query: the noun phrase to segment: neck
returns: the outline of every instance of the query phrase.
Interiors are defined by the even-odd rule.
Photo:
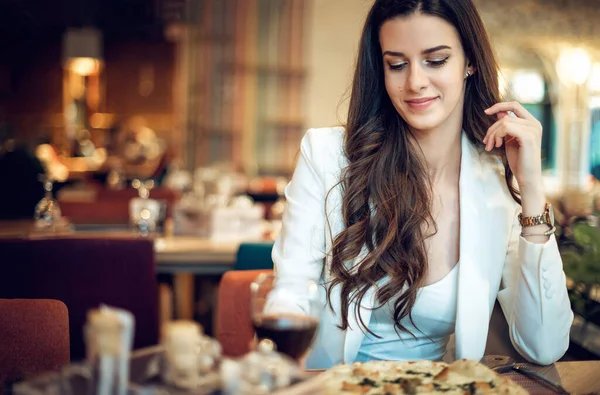
[[[452,182],[457,181],[460,173],[461,153],[461,132],[459,128],[457,133],[446,130],[430,131],[426,133],[413,130],[413,135],[423,154],[429,176],[430,182],[435,185],[442,181],[448,181]]]

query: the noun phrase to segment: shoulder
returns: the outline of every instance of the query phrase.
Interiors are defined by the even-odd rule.
[[[308,129],[302,140],[301,147],[302,154],[309,160],[320,167],[325,171],[338,168],[345,165],[344,142],[345,129],[341,126],[337,127],[317,128]]]
[[[312,128],[307,131],[303,139],[303,147],[318,149],[318,148],[343,149],[343,143],[345,130],[341,125],[336,127]]]

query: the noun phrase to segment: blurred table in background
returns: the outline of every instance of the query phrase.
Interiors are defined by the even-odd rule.
[[[235,263],[237,250],[239,247],[240,242],[217,242],[203,238],[187,236],[173,236],[169,237],[160,237],[155,239],[155,248],[158,272],[165,273],[173,273],[184,272],[204,275],[209,274],[222,274],[228,270],[232,269]]]
[[[187,236],[171,236],[173,237],[159,238],[155,239],[155,248],[157,267],[157,272],[173,274],[173,290],[175,303],[175,313],[177,318],[186,319],[193,319],[194,315],[195,285],[195,275],[220,275],[233,268],[236,260],[236,254],[239,247],[239,242],[216,242],[206,239]],[[215,292],[207,292],[209,296]]]

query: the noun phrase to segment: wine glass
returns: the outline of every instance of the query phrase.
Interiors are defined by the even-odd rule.
[[[130,222],[134,230],[138,232],[142,236],[148,236],[156,231],[161,211],[161,205],[159,201],[152,199],[132,198],[129,203]]]
[[[149,197],[151,189],[154,187],[154,181],[152,180],[141,181],[140,179],[134,179],[132,182],[132,187],[137,190],[139,197],[131,199],[129,207],[130,217],[130,222],[140,235],[147,236],[151,233],[155,232],[159,218],[161,209],[160,204],[157,200],[151,199]]]
[[[320,297],[319,287],[314,281],[302,280],[282,281],[272,274],[260,274],[251,285],[251,317],[258,342],[265,339],[269,339],[275,344],[276,350],[298,361],[306,354],[316,335],[320,317],[324,302]]]
[[[57,201],[52,197],[53,181],[49,176],[44,175],[40,175],[39,180],[44,184],[45,195],[37,204],[35,208],[34,215],[35,224],[37,228],[46,229],[54,228],[61,220],[61,211]]]

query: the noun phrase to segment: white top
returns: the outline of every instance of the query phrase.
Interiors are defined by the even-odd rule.
[[[454,331],[456,319],[458,284],[458,263],[444,278],[418,290],[417,297],[412,310],[413,325],[408,317],[403,318],[402,323],[414,336],[407,332],[396,332],[393,319],[395,297],[372,312],[369,324],[369,329],[381,338],[366,333],[357,355],[356,361],[364,362],[372,360],[441,360],[450,336]]]

